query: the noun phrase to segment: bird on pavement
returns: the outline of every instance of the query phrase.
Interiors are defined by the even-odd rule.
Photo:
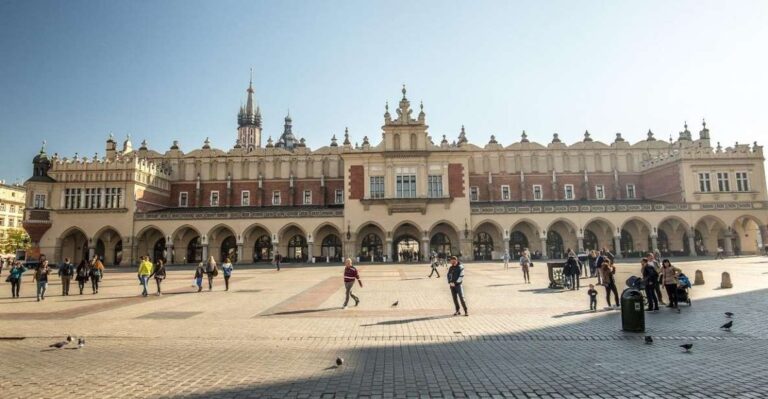
[[[645,342],[645,344],[652,344],[653,342],[652,336],[645,336],[644,340]]]
[[[731,312],[726,312],[724,313],[727,318],[733,318],[731,317],[735,314]]]
[[[397,307],[399,303],[399,299],[398,301],[396,301],[390,306],[393,307]]]
[[[680,345],[681,348],[685,349],[685,352],[688,353],[691,349],[693,345],[692,343],[688,343]]]
[[[339,366],[343,365],[344,360],[342,358],[338,357],[337,357],[335,361],[336,365]]]
[[[726,331],[730,331],[730,330],[733,325],[733,321],[729,321],[720,327],[720,329],[725,329]]]
[[[83,348],[85,345],[85,338],[78,338],[78,348]]]
[[[49,345],[49,347],[54,348],[60,349],[68,344],[73,341],[73,337],[70,335],[68,335],[65,341],[58,342],[53,344]]]

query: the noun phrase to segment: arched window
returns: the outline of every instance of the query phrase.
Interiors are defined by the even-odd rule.
[[[400,150],[400,136],[399,134],[395,134],[393,138],[393,145],[395,150]]]
[[[324,238],[321,244],[321,257],[326,258],[329,260],[338,261],[341,259],[342,253],[342,246],[340,238],[334,234],[330,234]]]
[[[382,242],[378,235],[371,233],[363,237],[361,248],[360,256],[361,260],[365,260],[368,261],[381,259],[383,256],[383,247]]]
[[[306,261],[307,253],[307,242],[304,236],[298,234],[291,237],[288,243],[288,250],[287,259],[294,261]]]
[[[510,237],[509,246],[509,251],[511,259],[518,259],[522,256],[522,252],[529,247],[529,243],[526,235],[519,231],[513,231]]]
[[[598,239],[594,232],[588,229],[584,229],[584,235],[583,242],[585,251],[594,250],[599,250],[599,244]]]
[[[415,134],[411,134],[410,139],[410,150],[416,150],[417,148],[417,135]]]
[[[665,231],[661,229],[657,229],[657,246],[661,255],[668,256],[670,252],[669,244],[669,240],[667,235]]]
[[[480,232],[475,235],[474,243],[473,247],[474,251],[474,260],[491,260],[494,247],[493,241],[490,235],[484,232]]]
[[[446,258],[452,254],[451,249],[451,242],[449,238],[446,234],[442,233],[437,233],[430,239],[430,251],[437,253],[438,257],[442,258]]]
[[[555,231],[551,230],[547,232],[547,253],[551,259],[561,259],[565,257],[563,240],[561,235]]]
[[[220,250],[220,262],[224,262],[227,258],[233,263],[237,263],[237,246],[236,241],[234,236],[229,236],[222,242]]]
[[[272,246],[271,239],[269,235],[261,235],[256,241],[254,245],[253,262],[268,262],[272,260]]]
[[[187,263],[196,263],[202,261],[202,246],[200,242],[200,238],[201,237],[197,236],[190,241],[187,247],[187,251],[186,260]]]
[[[620,239],[620,249],[624,256],[629,256],[629,252],[630,253],[634,251],[634,244],[632,235],[626,230],[622,228]]]

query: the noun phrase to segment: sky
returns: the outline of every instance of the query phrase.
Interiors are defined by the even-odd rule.
[[[768,127],[768,11],[767,1],[418,1],[95,1],[0,0],[0,178],[9,183],[26,180],[32,173],[31,161],[46,139],[48,154],[102,156],[111,131],[120,142],[130,133],[135,148],[146,138],[150,148],[164,153],[176,139],[185,153],[200,147],[207,136],[214,147],[228,150],[235,145],[237,112],[245,97],[251,67],[256,98],[263,112],[264,137],[278,138],[289,109],[296,136],[305,138],[312,149],[328,145],[333,134],[341,138],[347,126],[353,143],[368,135],[374,145],[379,142],[385,102],[398,103],[403,83],[414,108],[422,100],[431,136],[438,143],[444,134],[453,142],[464,124],[470,142],[484,146],[492,134],[504,145],[519,141],[523,129],[532,140],[548,143],[556,131],[566,144],[581,140],[587,128],[596,140],[611,142],[619,131],[630,143],[644,139],[649,128],[661,139],[676,138],[686,120],[695,138],[705,117],[714,142],[764,143]]]

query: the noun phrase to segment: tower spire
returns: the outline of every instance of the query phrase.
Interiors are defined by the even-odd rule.
[[[249,117],[255,116],[253,100],[253,95],[254,91],[252,85],[252,69],[251,67],[250,72],[249,86],[247,90],[246,115]]]

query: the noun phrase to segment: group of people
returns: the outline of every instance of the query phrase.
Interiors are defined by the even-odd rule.
[[[148,256],[141,256],[137,276],[142,287],[141,295],[145,297],[149,296],[149,283],[150,279],[154,278],[157,290],[155,296],[162,296],[162,283],[167,276],[166,266],[163,259],[159,259],[153,264]],[[201,292],[203,288],[203,279],[207,278],[209,291],[213,291],[213,284],[214,280],[219,274],[219,265],[211,255],[206,262],[200,262],[195,269],[194,280],[194,286],[197,287],[197,292]],[[230,278],[234,269],[232,261],[227,257],[221,266],[225,284],[225,291],[229,291],[230,285]]]
[[[59,265],[55,267],[61,282],[62,288],[62,296],[69,296],[71,283],[73,279],[78,283],[79,292],[82,296],[86,282],[91,281],[92,293],[98,294],[99,285],[104,273],[104,266],[98,256],[94,256],[91,261],[83,260],[76,266],[67,258]],[[37,301],[45,300],[50,275],[54,268],[49,263],[44,254],[40,256],[40,260],[37,266],[33,268],[29,268],[19,260],[13,261],[10,266],[9,274],[6,279],[11,285],[12,298],[19,298],[23,274],[31,269],[33,270],[33,280],[36,284],[36,295]]]

